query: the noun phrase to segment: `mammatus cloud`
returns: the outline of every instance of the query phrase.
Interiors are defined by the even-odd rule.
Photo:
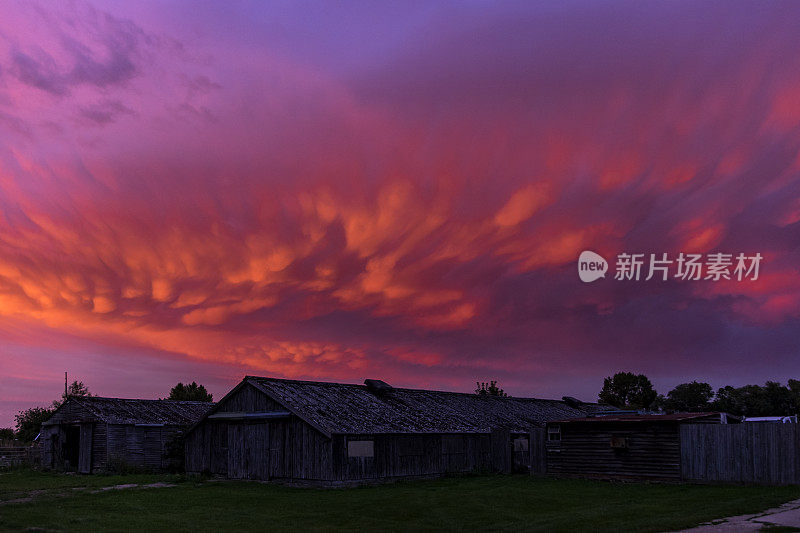
[[[685,378],[730,381],[777,377],[775,367],[795,372],[800,314],[800,202],[798,36],[781,6],[720,19],[713,4],[691,9],[695,17],[674,33],[677,14],[662,6],[618,4],[639,22],[636,30],[592,9],[469,13],[458,26],[436,11],[387,56],[363,59],[365,68],[339,72],[260,44],[199,41],[195,45],[80,2],[68,11],[19,4],[0,25],[0,332],[8,342],[0,366],[18,385],[7,402],[37,399],[43,383],[57,383],[61,369],[76,365],[96,391],[115,381],[115,369],[159,383],[182,378],[181,367],[223,388],[242,372],[353,380],[373,375],[406,385],[467,389],[475,379],[499,378],[511,392],[552,396],[575,392],[591,399],[603,376],[619,369],[638,368],[670,386]],[[609,258],[620,252],[761,252],[765,257],[760,280],[748,283],[580,283],[574,263],[585,248]],[[160,394],[123,384],[108,394]],[[606,31],[587,25],[595,16],[609,18]],[[554,21],[566,24],[570,37],[554,31]]]

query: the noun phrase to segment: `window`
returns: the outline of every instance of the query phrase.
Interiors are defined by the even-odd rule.
[[[547,430],[548,434],[548,441],[561,441],[561,430],[560,425],[552,425],[548,426]]]
[[[350,440],[347,444],[348,457],[374,457],[374,442],[371,440]]]
[[[527,437],[518,437],[513,440],[513,448],[514,452],[527,452],[529,449],[529,441]]]

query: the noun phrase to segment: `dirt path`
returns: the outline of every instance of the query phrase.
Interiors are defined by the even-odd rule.
[[[148,484],[124,484],[102,487],[91,488],[83,487],[77,487],[66,489],[44,489],[32,490],[27,492],[16,494],[14,498],[5,500],[0,500],[0,506],[12,504],[28,503],[32,501],[46,497],[63,497],[81,492],[98,493],[114,490],[160,488],[175,487],[175,484],[159,482]]]
[[[794,500],[772,509],[755,514],[741,515],[717,520],[682,532],[700,533],[711,532],[733,532],[758,531],[767,526],[773,526],[800,527],[800,500]]]

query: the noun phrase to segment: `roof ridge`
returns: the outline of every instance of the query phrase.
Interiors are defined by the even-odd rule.
[[[404,387],[392,387],[397,391],[424,392],[443,394],[474,396],[486,398],[495,398],[499,400],[518,400],[548,402],[555,402],[561,404],[566,403],[562,400],[545,398],[528,397],[506,396],[480,395],[473,392],[451,391],[442,390]],[[262,376],[246,375],[244,379],[252,379],[293,383],[310,384],[328,386],[341,386],[354,387],[362,389],[369,388],[363,384],[328,381],[303,380]]]
[[[216,403],[214,402],[207,402],[195,400],[182,400],[160,399],[130,398],[108,397],[91,395],[93,396],[69,396],[68,399],[73,399],[82,401],[87,400],[107,400],[120,401],[153,402],[165,402],[187,404],[205,404]]]

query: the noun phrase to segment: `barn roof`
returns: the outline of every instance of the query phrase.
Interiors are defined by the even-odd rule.
[[[70,404],[82,408],[86,412],[80,416],[85,418],[87,414],[91,420],[115,424],[153,424],[176,425],[190,425],[201,419],[215,404],[210,402],[188,401],[132,399],[97,397],[77,397],[73,396],[59,408],[53,416],[53,420],[58,420],[57,413]]]
[[[560,420],[554,420],[553,423],[564,423],[587,422],[597,423],[610,422],[682,422],[700,419],[722,419],[723,415],[727,418],[735,421],[739,421],[738,417],[726,413],[718,412],[704,412],[690,413],[684,412],[682,413],[656,414],[638,414],[608,415]]]
[[[527,398],[480,396],[476,394],[402,388],[375,389],[363,385],[293,380],[248,376],[244,380],[285,406],[309,423],[327,433],[367,434],[376,433],[465,433],[488,432],[497,427],[506,427],[513,431],[523,432],[533,427],[540,427],[550,420],[586,416],[591,408],[585,410],[567,405],[564,401]]]

